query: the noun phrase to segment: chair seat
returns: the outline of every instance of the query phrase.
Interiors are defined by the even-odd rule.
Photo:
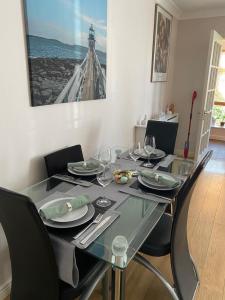
[[[152,256],[162,256],[166,255],[170,253],[171,245],[171,238],[172,222],[172,218],[169,214],[164,214],[156,226],[145,241],[139,251],[145,254]]]
[[[90,261],[86,264],[86,268],[82,267],[80,274],[79,282],[78,287],[74,288],[68,284],[63,282],[64,281],[60,281],[60,300],[73,300],[77,297],[81,295],[83,291],[87,289],[89,286],[103,269],[105,265],[105,261],[100,261],[96,259],[93,256],[93,260],[90,268]]]

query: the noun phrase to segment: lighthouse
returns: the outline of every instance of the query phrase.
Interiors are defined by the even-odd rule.
[[[89,49],[94,50],[95,48],[95,41],[96,43],[95,38],[95,31],[93,27],[93,25],[92,23],[89,29],[89,39],[88,37],[89,45]]]
[[[88,43],[88,50],[86,56],[83,61],[80,65],[75,65],[74,71],[73,75],[65,87],[56,100],[55,103],[68,102],[81,101],[98,99],[102,99],[106,98],[106,80],[104,71],[103,71],[98,57],[95,48],[96,44],[95,31],[92,23],[89,28]]]

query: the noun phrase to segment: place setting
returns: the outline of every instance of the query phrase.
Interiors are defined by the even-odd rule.
[[[41,217],[45,225],[54,228],[65,229],[80,226],[84,224],[92,219],[95,213],[95,209],[88,195],[81,195],[72,197],[72,196],[57,192],[50,196],[45,199],[41,201],[42,205],[39,204],[38,210]]]
[[[67,172],[58,173],[53,175],[52,178],[62,181],[85,187],[89,187],[93,184],[92,182],[95,178],[96,175],[100,173],[104,170],[104,166],[96,159],[92,158],[86,161],[71,162],[67,163]]]
[[[90,158],[89,160],[74,162],[69,162],[67,165],[67,171],[73,176],[86,178],[88,183],[88,181],[89,177],[93,177],[103,172],[105,168],[108,164],[110,164],[112,158],[111,154],[111,150],[110,148],[106,148],[99,151],[97,158]],[[84,184],[85,186],[85,180],[75,178],[73,183],[81,183],[80,185]]]
[[[67,168],[68,172],[74,175],[79,176],[92,176],[101,173],[104,169],[103,163],[102,165],[101,162],[95,159],[89,159],[91,160],[76,162],[72,162],[67,164]]]
[[[159,162],[166,158],[166,153],[162,150],[156,148],[156,144],[155,137],[153,136],[146,136],[142,146],[141,142],[138,142],[133,145],[129,147],[128,151],[125,152],[119,155],[119,159],[122,161],[130,161],[134,162],[135,166],[136,170],[139,166],[151,169],[155,167]]]
[[[156,164],[164,158],[166,157],[166,153],[165,152],[161,150],[156,148],[156,144],[155,137],[151,135],[149,135],[145,137],[144,141],[143,148],[136,149],[134,153],[137,155],[139,155],[140,159],[144,160],[144,161],[141,165],[142,167],[149,168],[154,168]]]
[[[139,183],[145,187],[155,190],[160,191],[169,191],[177,189],[181,185],[182,181],[173,175],[169,173],[156,170],[153,171],[143,170],[139,174],[137,179]]]
[[[174,197],[178,188],[183,184],[182,180],[171,174],[166,172],[155,170],[142,169],[142,170],[138,172],[137,180],[132,180],[131,184],[123,186],[119,189],[120,192],[139,197],[147,199],[161,203],[170,203]]]
[[[78,232],[78,234],[74,236],[74,244],[78,247],[83,249],[87,247],[119,217],[119,213],[111,209],[110,209],[115,203],[115,201],[104,196],[104,189],[100,191],[101,188],[95,185],[93,185],[88,189],[82,186],[73,188],[68,194],[57,192],[44,199],[37,205],[38,211],[45,225],[51,228],[58,229],[76,229],[74,233]],[[100,176],[99,180],[104,184],[100,184],[103,188],[111,182],[111,177],[106,180],[106,179]],[[73,192],[78,194],[76,196],[72,196]],[[104,176],[108,174],[106,169]],[[83,194],[85,190],[87,194]],[[101,174],[103,175],[103,170]]]

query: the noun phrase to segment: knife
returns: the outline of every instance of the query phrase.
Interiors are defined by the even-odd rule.
[[[110,215],[97,225],[95,229],[83,239],[80,243],[80,244],[84,245],[96,232],[110,220],[111,216],[112,215]]]
[[[93,183],[83,180],[75,178],[73,176],[61,174],[56,174],[51,177],[58,179],[71,183],[79,185],[85,187],[89,187],[93,185]]]

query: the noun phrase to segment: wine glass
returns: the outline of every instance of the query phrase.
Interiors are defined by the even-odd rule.
[[[104,169],[101,173],[97,174],[97,180],[99,184],[103,187],[103,189],[110,184],[113,180],[113,176],[112,167],[110,165],[106,165],[102,164],[102,166]],[[99,199],[99,200],[95,203],[101,207],[106,207],[110,205],[111,204],[111,200],[107,199],[104,195],[103,197]]]
[[[152,155],[155,151],[156,145],[155,141],[155,137],[151,135],[147,136],[146,135],[144,142],[144,150],[148,157],[148,162],[143,165],[146,167],[152,167],[153,165],[150,161],[151,153]]]
[[[98,160],[105,166],[106,166],[110,163],[112,158],[111,154],[111,150],[110,148],[106,148],[106,149],[101,150],[98,155]]]
[[[135,162],[135,166],[136,166],[135,172],[137,172],[137,162],[136,164],[137,160],[141,157],[141,150],[140,141],[139,143],[132,145],[134,146],[129,147],[129,155],[134,162]]]

